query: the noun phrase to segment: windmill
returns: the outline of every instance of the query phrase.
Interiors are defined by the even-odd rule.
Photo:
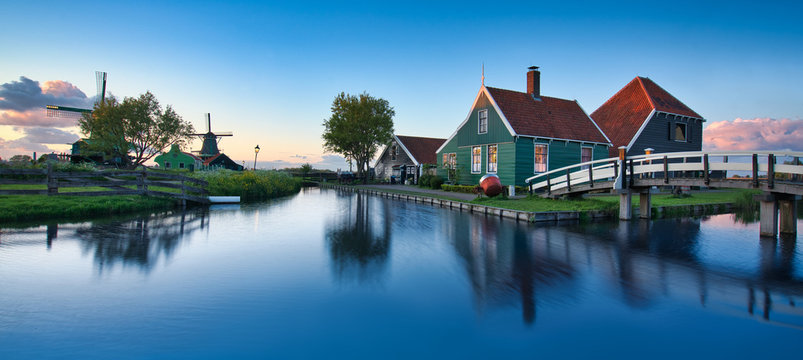
[[[85,113],[91,113],[92,109],[85,109],[62,106],[54,105],[46,105],[46,116],[49,117],[72,118],[80,118]],[[95,71],[96,76],[97,94],[101,104],[105,100],[106,80],[107,76],[107,72]]]
[[[210,112],[205,114],[207,125],[207,133],[191,134],[193,136],[199,136],[203,142],[201,150],[198,153],[199,157],[205,160],[220,154],[219,147],[218,149],[219,138],[226,136],[233,136],[232,132],[223,132],[213,133],[211,130],[211,116]]]

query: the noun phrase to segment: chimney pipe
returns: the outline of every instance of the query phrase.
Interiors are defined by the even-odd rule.
[[[531,95],[535,99],[540,99],[540,73],[537,66],[529,66],[527,74],[527,93]]]

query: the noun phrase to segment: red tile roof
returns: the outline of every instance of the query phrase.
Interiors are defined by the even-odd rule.
[[[544,96],[537,100],[527,93],[489,87],[485,87],[515,132],[520,135],[538,136],[552,138],[603,143],[608,143],[608,141],[576,101],[562,99]]]
[[[222,155],[222,153],[219,153],[214,156],[209,158],[204,161],[204,165],[208,165],[207,166],[213,161]]]
[[[398,140],[406,148],[419,164],[425,163],[430,164],[436,164],[436,151],[447,139],[421,137],[405,136],[397,135]]]
[[[702,119],[702,117],[648,78],[642,77],[636,77],[591,114],[592,118],[608,136],[613,145],[612,151],[621,146],[627,146],[647,119],[652,110],[670,113]]]

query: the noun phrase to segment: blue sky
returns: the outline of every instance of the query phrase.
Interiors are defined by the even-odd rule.
[[[130,2],[31,2],[6,3],[0,23],[0,84],[11,84],[23,77],[42,83],[58,80],[71,83],[89,96],[95,95],[94,70],[108,71],[108,91],[119,97],[136,96],[150,89],[164,105],[169,104],[199,129],[204,129],[203,113],[211,112],[213,130],[234,132],[234,138],[224,138],[220,145],[234,160],[253,162],[253,146],[260,144],[260,166],[269,167],[308,162],[332,168],[343,163],[322,153],[320,136],[333,98],[341,91],[354,94],[364,92],[387,99],[396,110],[395,127],[398,134],[447,138],[465,117],[480,86],[481,68],[484,63],[487,86],[525,91],[525,69],[532,64],[542,67],[542,94],[577,100],[589,114],[636,76],[648,76],[712,123],[740,119],[787,119],[793,129],[780,130],[797,134],[803,113],[803,28],[798,24],[802,6],[794,2],[675,2],[655,5],[650,2],[482,2],[300,2],[280,3],[237,1],[221,3],[199,1],[177,2],[144,1]],[[0,158],[34,149],[59,151],[67,147],[45,141],[62,141],[79,132],[63,123],[56,127],[12,116],[0,124]],[[759,126],[747,120],[739,126]]]

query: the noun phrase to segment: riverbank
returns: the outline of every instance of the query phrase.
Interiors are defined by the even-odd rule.
[[[609,218],[618,217],[618,197],[611,195],[595,196],[581,199],[563,200],[544,199],[539,197],[518,196],[514,198],[506,199],[479,197],[472,195],[420,188],[415,186],[359,185],[340,185],[328,183],[320,183],[321,187],[357,192],[397,199],[424,203],[458,210],[491,215],[531,222]],[[696,216],[731,212],[735,210],[735,204],[743,191],[731,191],[700,192],[687,197],[675,197],[669,194],[653,195],[652,216],[658,218],[668,216]],[[635,198],[633,216],[638,217],[640,213]]]
[[[153,211],[166,211],[180,206],[180,202],[174,199],[139,195],[98,196],[91,197],[81,196],[14,195],[1,195],[0,200],[0,223],[46,220],[84,220],[88,218],[110,215],[115,215]]]

